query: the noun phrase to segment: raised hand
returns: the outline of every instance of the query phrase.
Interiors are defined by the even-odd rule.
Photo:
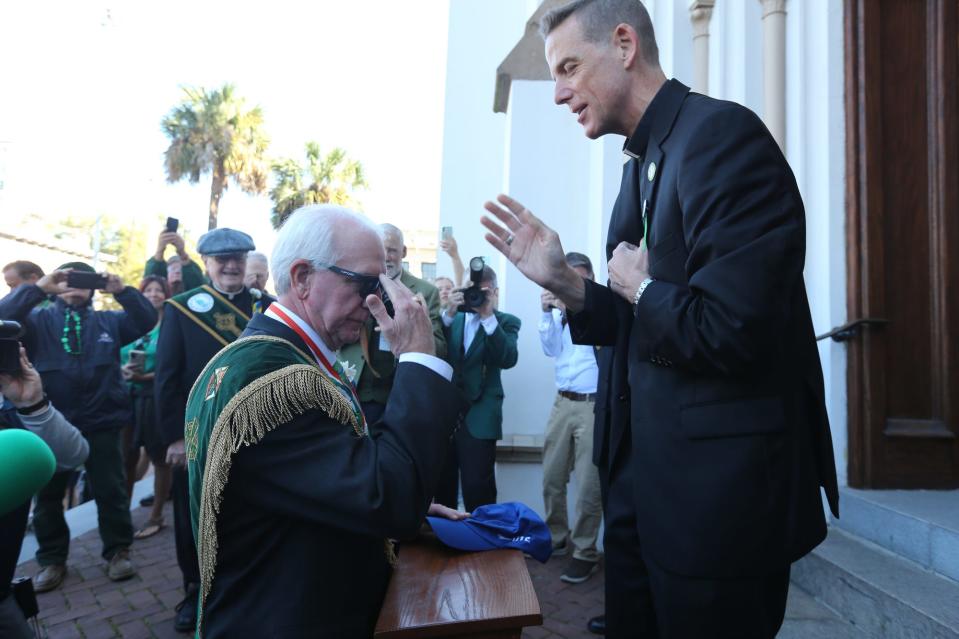
[[[67,279],[69,270],[55,270],[45,275],[37,281],[36,285],[46,293],[55,295],[66,292],[71,289],[67,286]]]
[[[5,397],[16,407],[20,408],[34,405],[43,399],[43,388],[41,379],[39,374],[27,357],[25,349],[21,346],[19,350],[19,356],[21,372],[18,376],[6,374],[0,374],[0,393]]]
[[[565,256],[558,234],[542,222],[520,203],[503,193],[496,197],[498,203],[486,202],[483,207],[496,218],[501,224],[486,216],[481,219],[482,223],[490,232],[485,235],[487,241],[503,254],[528,278],[543,287],[553,290],[557,281],[562,279],[569,268],[566,263]]]
[[[440,240],[439,244],[441,249],[453,258],[459,258],[458,245],[454,237],[450,235],[448,238]]]
[[[453,318],[458,313],[458,308],[464,304],[464,294],[463,289],[457,289],[450,292],[448,299],[447,306],[445,311],[448,317]]]
[[[503,254],[528,278],[537,284],[551,291],[574,313],[583,307],[585,296],[585,285],[582,276],[567,264],[564,251],[557,233],[542,222],[520,203],[503,193],[497,196],[497,203],[487,201],[483,207],[496,218],[501,224],[486,216],[482,217],[481,222],[490,232],[485,235],[487,241]]]
[[[120,292],[126,287],[121,277],[117,275],[104,272],[100,274],[106,276],[107,280],[103,290],[111,294],[115,294]]]
[[[394,308],[394,316],[390,317],[382,300],[376,295],[369,295],[366,299],[367,306],[379,325],[379,329],[389,342],[393,354],[397,357],[404,353],[413,352],[435,355],[435,345],[432,325],[423,295],[415,295],[405,286],[381,274],[380,281]]]

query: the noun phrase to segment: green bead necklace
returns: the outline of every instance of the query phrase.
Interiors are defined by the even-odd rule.
[[[81,324],[81,319],[78,313],[72,309],[67,308],[65,313],[63,334],[61,338],[61,342],[66,353],[73,355],[79,355],[82,353]],[[76,338],[76,351],[71,348],[69,337],[69,327],[71,316],[74,322],[74,331]]]

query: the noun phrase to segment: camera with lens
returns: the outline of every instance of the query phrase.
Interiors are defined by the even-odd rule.
[[[16,376],[21,375],[21,370],[19,350],[20,346],[19,339],[23,332],[21,326],[18,322],[5,320],[0,320],[0,373]]]
[[[469,261],[470,275],[470,285],[462,290],[464,297],[464,302],[457,309],[458,312],[475,313],[487,302],[488,292],[481,288],[481,284],[485,267],[485,260],[481,257],[474,257]]]

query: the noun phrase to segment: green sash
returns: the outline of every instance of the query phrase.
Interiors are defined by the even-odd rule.
[[[241,334],[251,318],[212,287],[208,285],[204,285],[168,299],[167,302],[176,308],[185,316],[197,324],[223,345],[225,346],[237,339]]]
[[[365,436],[362,421],[357,420],[357,407],[312,357],[287,340],[273,336],[260,335],[243,338],[233,342],[212,358],[194,383],[186,407],[184,436],[189,474],[191,518],[198,552],[201,579],[198,609],[197,638],[201,637],[203,609],[215,575],[217,559],[217,519],[234,455],[242,446],[256,445],[269,432],[310,410],[320,410],[337,422],[350,426],[357,437]]]

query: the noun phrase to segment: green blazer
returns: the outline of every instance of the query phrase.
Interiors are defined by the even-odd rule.
[[[371,316],[364,329],[366,336],[370,361],[368,362],[364,356],[362,340],[354,344],[345,345],[340,349],[339,359],[350,363],[357,370],[355,375],[357,394],[361,402],[373,401],[385,405],[391,390],[397,361],[392,352],[380,349],[380,334],[374,330],[375,323]],[[421,293],[426,300],[430,317],[433,324],[436,357],[446,358],[447,344],[440,315],[439,296],[437,288],[426,281],[415,277],[404,270],[400,276],[400,281],[414,293]]]
[[[463,391],[470,405],[465,421],[470,434],[475,438],[497,440],[502,438],[502,407],[504,392],[501,380],[501,370],[511,368],[516,365],[518,358],[517,340],[522,321],[511,314],[495,311],[498,325],[494,332],[488,336],[483,326],[479,327],[467,353],[463,351],[466,313],[458,313],[447,331],[447,338],[449,349],[449,361],[454,370],[453,383]]]

